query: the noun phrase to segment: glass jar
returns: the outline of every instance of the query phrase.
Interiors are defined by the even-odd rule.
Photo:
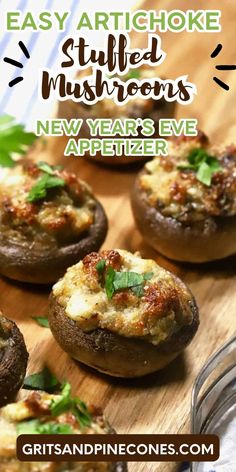
[[[216,463],[203,463],[195,462],[190,465],[191,472],[236,472],[236,446],[235,442],[236,434],[236,337],[234,337],[219,350],[216,354],[211,357],[207,363],[202,369],[195,382],[192,394],[191,415],[191,432],[194,434],[215,434],[220,437],[221,447],[221,453],[220,457]]]

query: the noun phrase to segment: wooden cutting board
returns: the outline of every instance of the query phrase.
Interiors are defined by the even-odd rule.
[[[236,297],[236,268],[235,259],[217,264],[196,267],[173,263],[163,258],[152,250],[142,239],[135,227],[130,207],[129,195],[137,170],[133,168],[125,171],[102,167],[79,158],[64,158],[63,153],[64,142],[51,140],[45,152],[35,155],[35,159],[45,159],[54,163],[63,163],[92,185],[95,193],[105,207],[110,223],[110,228],[104,248],[124,248],[131,251],[139,250],[144,257],[154,258],[159,263],[179,275],[189,285],[197,300],[200,309],[201,325],[198,334],[189,348],[165,370],[150,377],[139,380],[127,380],[112,379],[80,365],[69,358],[55,342],[49,330],[38,326],[30,317],[35,316],[43,316],[47,314],[49,288],[30,286],[11,282],[4,279],[0,280],[0,307],[7,316],[15,320],[24,334],[30,355],[28,372],[37,372],[45,362],[60,379],[66,379],[72,383],[74,393],[78,393],[86,401],[95,403],[104,409],[107,416],[119,433],[181,433],[189,431],[190,402],[193,383],[199,371],[210,355],[235,333]],[[233,0],[224,0],[221,4],[223,30],[221,34],[164,34],[163,39],[163,48],[168,54],[166,61],[157,71],[158,75],[174,78],[188,73],[190,81],[197,83],[198,95],[191,106],[178,108],[178,117],[197,117],[201,127],[216,143],[236,141],[235,105],[236,93],[235,81],[236,72],[218,73],[230,86],[230,92],[222,91],[212,80],[216,63],[235,63],[235,26],[232,20],[235,15],[235,6]],[[155,8],[157,3],[160,9],[186,9],[186,4],[192,8],[219,8],[219,3],[215,0],[208,0],[199,6],[199,1],[171,0],[154,1],[149,0],[141,7],[148,9]],[[179,467],[175,464],[137,464],[130,464],[129,472],[176,472]],[[224,47],[219,59],[212,60],[209,55],[220,41]],[[145,39],[143,34],[134,36],[134,43],[144,48]]]

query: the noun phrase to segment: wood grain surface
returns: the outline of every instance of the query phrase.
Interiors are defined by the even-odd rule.
[[[66,379],[72,383],[74,393],[78,393],[84,400],[102,407],[113,426],[121,433],[180,433],[189,432],[190,400],[193,383],[199,371],[210,355],[235,333],[236,297],[236,270],[235,258],[215,264],[196,267],[172,263],[156,253],[145,244],[135,227],[130,207],[129,193],[138,169],[118,170],[100,166],[79,158],[64,158],[63,153],[64,143],[62,139],[55,141],[51,140],[45,153],[34,157],[38,159],[46,159],[54,163],[63,163],[92,185],[94,191],[103,204],[108,215],[110,227],[104,248],[123,248],[133,251],[139,250],[144,257],[154,258],[159,263],[179,275],[189,285],[197,300],[200,309],[201,325],[198,333],[190,347],[164,371],[140,380],[122,380],[106,377],[71,360],[60,348],[54,340],[49,330],[38,326],[30,317],[35,316],[43,316],[47,314],[49,288],[29,286],[12,282],[4,279],[0,280],[1,308],[6,315],[16,321],[24,334],[30,355],[28,372],[38,371],[45,361],[60,379]],[[143,4],[142,9],[172,9],[201,8],[222,8],[222,34],[192,34],[188,33],[162,35],[164,49],[168,55],[166,61],[158,70],[157,75],[174,78],[178,76],[188,74],[189,80],[197,84],[198,95],[191,106],[178,107],[177,117],[198,117],[200,126],[216,143],[236,141],[235,103],[236,95],[235,79],[236,72],[217,73],[230,85],[229,93],[221,89],[211,80],[216,72],[214,68],[217,63],[235,63],[235,2],[231,0],[213,1],[162,0],[158,1],[149,0]],[[178,470],[178,465],[168,463],[158,464],[130,463],[129,472],[173,472]],[[214,60],[209,57],[218,42],[224,45],[220,58]],[[137,34],[134,39],[135,44],[145,48],[145,35]]]

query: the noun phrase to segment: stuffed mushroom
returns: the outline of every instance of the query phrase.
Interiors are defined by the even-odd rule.
[[[14,397],[22,385],[26,370],[28,358],[28,353],[25,344],[23,336],[14,322],[9,320],[3,316],[0,311],[0,406],[5,404]]]
[[[193,138],[182,137],[170,140],[168,157],[157,157],[145,165],[136,180],[132,195],[132,206],[137,225],[145,240],[158,251],[170,259],[196,263],[201,263],[224,258],[236,254],[236,146],[230,146],[225,149],[214,148],[203,133],[199,132],[198,136]]]
[[[93,407],[88,407],[78,398],[71,398],[70,384],[65,384],[62,392],[58,395],[50,395],[44,392],[31,392],[26,399],[8,405],[0,410],[0,472],[66,472],[69,470],[76,472],[127,472],[127,468],[125,463],[92,462],[72,462],[68,463],[64,462],[19,462],[16,456],[16,440],[18,435],[25,434],[97,434],[115,433],[114,432],[100,411],[97,410]]]
[[[145,375],[163,368],[170,362],[190,343],[196,332],[199,324],[198,309],[195,301],[190,291],[182,281],[174,275],[157,265],[156,261],[143,259],[137,254],[133,254],[124,250],[111,250],[98,253],[94,252],[86,256],[82,261],[68,269],[64,277],[53,286],[50,303],[49,321],[52,332],[61,347],[72,357],[100,371],[113,376],[124,377],[136,377]]]
[[[58,117],[68,119],[79,118],[84,120],[79,134],[79,138],[84,138],[88,139],[91,137],[89,128],[86,122],[87,119],[109,119],[113,121],[119,119],[123,121],[130,119],[136,120],[138,118],[144,119],[149,118],[154,121],[155,133],[150,137],[155,138],[159,137],[158,129],[160,119],[169,118],[174,117],[175,106],[175,102],[167,102],[163,99],[159,100],[155,100],[151,98],[145,99],[138,97],[129,101],[125,104],[117,105],[112,99],[106,98],[91,106],[83,103],[77,103],[71,100],[59,102],[58,109]],[[90,157],[88,153],[86,157],[99,162],[114,165],[127,165],[134,162],[147,160],[147,156],[128,156],[124,155],[118,156],[102,156],[98,155]],[[142,80],[153,78],[153,68],[149,67],[142,67],[139,69],[131,69],[125,78],[121,76],[121,80],[124,81],[135,79]],[[138,135],[133,137],[141,138],[146,137],[142,132],[140,127],[138,127]],[[104,139],[98,134],[92,138]],[[118,134],[112,138],[125,138]],[[129,139],[129,136],[124,137]]]
[[[44,162],[36,164],[26,160],[16,163],[13,168],[0,167],[0,272],[7,277],[24,282],[48,284],[55,282],[65,271],[67,267],[81,259],[92,250],[98,250],[103,242],[107,232],[107,219],[101,204],[97,201],[88,185],[77,178],[75,174],[69,173],[59,166],[51,166]]]

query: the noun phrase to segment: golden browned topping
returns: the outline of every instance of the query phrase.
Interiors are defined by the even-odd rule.
[[[28,242],[54,246],[63,245],[76,241],[79,235],[88,230],[94,220],[95,201],[89,187],[83,182],[78,179],[76,175],[59,168],[42,164],[41,168],[37,164],[21,162],[12,168],[0,168],[0,224],[1,236],[17,242]]]
[[[236,214],[236,147],[232,146],[222,150],[212,148],[203,132],[199,134],[196,138],[183,137],[170,140],[168,157],[157,157],[146,164],[144,173],[139,177],[139,185],[146,195],[149,204],[154,207],[165,216],[174,218],[186,224],[203,220],[209,216],[215,217],[220,216],[232,216]]]
[[[75,320],[84,331],[90,331],[97,328],[103,328],[127,337],[141,337],[156,345],[170,337],[174,333],[181,329],[183,325],[191,324],[192,320],[191,302],[192,298],[186,286],[179,281],[169,272],[157,265],[155,261],[142,259],[138,254],[133,254],[123,250],[112,250],[99,253],[92,253],[85,257],[83,261],[68,269],[66,275],[53,288],[53,293],[57,298],[58,302],[65,308],[66,315]]]
[[[37,417],[50,415],[50,411],[49,402],[43,401],[43,398],[41,393],[36,391],[33,391],[26,399],[23,404],[33,417]]]
[[[111,267],[116,270],[120,270],[122,263],[122,258],[119,252],[115,250],[104,250],[99,253],[93,252],[84,257],[83,262],[84,267],[89,270],[90,270],[97,275],[98,275],[96,268],[97,263],[103,258],[106,262],[107,267]]]

